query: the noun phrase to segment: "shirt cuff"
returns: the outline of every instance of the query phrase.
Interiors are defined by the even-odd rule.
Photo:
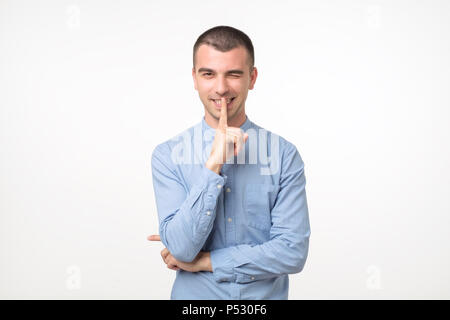
[[[213,270],[213,275],[214,279],[218,282],[228,281],[229,282],[235,281],[236,277],[234,273],[233,267],[234,267],[232,256],[227,248],[217,249],[210,252],[211,265]]]
[[[219,183],[223,186],[226,182],[227,181],[227,177],[226,175],[222,173],[218,174],[213,171],[209,169],[204,165],[202,165],[203,170],[203,174],[204,178],[208,181]]]
[[[202,173],[203,177],[202,182],[203,180],[205,184],[202,189],[206,189],[207,197],[205,204],[207,210],[213,210],[216,206],[217,200],[223,188],[227,181],[227,176],[223,174],[219,175],[205,167],[203,167],[203,171]]]
[[[218,282],[226,281],[240,283],[247,283],[259,280],[258,274],[252,274],[242,273],[240,267],[247,264],[251,264],[251,260],[250,260],[245,252],[241,252],[237,247],[229,247],[227,248],[218,249],[210,251],[211,267],[212,265],[214,279]],[[240,250],[245,250],[245,246]]]

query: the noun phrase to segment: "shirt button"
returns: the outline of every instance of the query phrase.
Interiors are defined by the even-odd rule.
[[[231,192],[231,190],[232,189],[228,188],[227,187],[226,192]]]
[[[222,185],[218,184],[217,187],[219,189],[223,188],[222,187]]]
[[[252,275],[251,280],[255,280],[255,276],[254,278]]]
[[[211,211],[207,211],[206,213],[209,217],[211,215]]]
[[[232,218],[228,218],[228,222],[232,222]]]

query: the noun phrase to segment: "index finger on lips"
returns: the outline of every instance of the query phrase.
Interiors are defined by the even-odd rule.
[[[218,127],[219,127],[220,130],[225,131],[227,127],[227,109],[226,98],[221,98],[221,110]]]

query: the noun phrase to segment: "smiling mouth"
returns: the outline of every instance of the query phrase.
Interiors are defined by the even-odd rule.
[[[221,107],[221,99],[211,99],[214,103],[216,107],[220,109]],[[235,98],[235,97],[231,98],[226,99],[227,107],[229,108],[232,104]]]

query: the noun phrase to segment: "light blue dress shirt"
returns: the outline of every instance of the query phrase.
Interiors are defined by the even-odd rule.
[[[169,140],[156,146],[152,154],[152,176],[159,221],[159,231],[162,243],[177,260],[191,262],[201,250],[210,252],[213,272],[204,271],[193,273],[182,270],[177,271],[171,294],[171,299],[288,299],[289,275],[303,270],[308,254],[310,228],[305,186],[304,162],[294,145],[281,137],[262,128],[251,122],[248,117],[240,128],[250,135],[244,150],[224,165],[219,175],[204,166],[209,156],[215,132],[203,118],[201,122]]]

